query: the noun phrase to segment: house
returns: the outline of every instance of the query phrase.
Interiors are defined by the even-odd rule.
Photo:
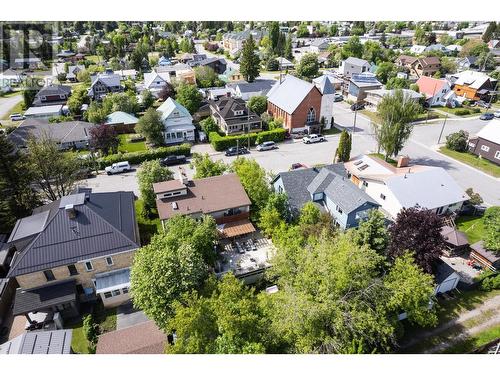
[[[404,68],[413,76],[419,77],[424,76],[432,76],[439,70],[441,66],[440,59],[434,56],[428,57],[417,58],[412,56],[404,55],[400,55],[395,61],[396,65]]]
[[[172,65],[172,63],[170,59],[164,56],[159,57],[158,66],[167,66]]]
[[[211,100],[217,100],[221,98],[222,97],[229,97],[234,93],[233,88],[229,87],[219,87],[221,88],[200,89],[199,90],[202,94],[204,98]],[[210,112],[209,110],[209,114],[210,116]]]
[[[154,96],[158,96],[162,89],[166,86],[171,83],[172,74],[169,72],[163,72],[159,73],[154,70],[148,73],[144,73],[144,81],[143,90],[149,90]],[[175,71],[173,76],[175,77]]]
[[[22,74],[21,73],[11,69],[7,69],[0,72],[0,81],[2,81],[5,86],[16,86],[20,84],[23,80]]]
[[[157,110],[157,111],[161,113],[161,120],[165,130],[163,132],[166,145],[185,142],[195,142],[195,127],[192,123],[193,119],[188,110],[176,101],[169,97],[162,104]]]
[[[360,74],[369,71],[370,67],[370,63],[365,60],[353,57],[348,57],[347,59],[342,61],[339,69],[339,73],[348,78],[351,78],[355,74]]]
[[[14,316],[25,315],[31,324],[33,316],[29,313],[45,313],[49,320],[56,311],[65,319],[77,316],[80,302],[94,301],[100,298],[105,307],[116,306],[130,299],[130,269],[135,251],[140,247],[139,233],[135,213],[133,193],[124,191],[100,193],[94,193],[89,188],[79,188],[73,193],[43,206],[36,208],[31,216],[18,220],[8,240],[8,245],[15,247],[16,251],[7,277],[15,277],[20,287],[16,291],[13,312]]]
[[[32,104],[35,107],[50,106],[62,104],[62,105],[66,104],[68,99],[71,94],[71,87],[62,85],[50,85],[44,87],[36,94]]]
[[[228,97],[222,97],[216,101],[210,100],[209,103],[211,114],[213,118],[221,130],[227,135],[235,135],[262,131],[262,120],[257,114],[249,109],[243,99]]]
[[[252,82],[240,81],[241,82],[230,83],[225,86],[229,87],[232,91],[232,95],[236,98],[239,98],[245,100],[243,101],[248,101],[251,97],[256,96],[265,96],[272,88],[276,84],[276,80],[270,79],[257,79]]]
[[[469,244],[466,234],[456,229],[456,227],[451,226],[447,225],[443,225],[441,229],[441,234],[445,241],[447,249],[445,253],[448,256],[455,256],[459,254],[467,248]]]
[[[131,114],[126,113],[121,111],[117,111],[110,114],[107,118],[104,124],[113,127],[118,134],[133,133],[135,128],[135,126],[138,122],[138,118],[137,118]]]
[[[69,60],[76,55],[76,53],[71,51],[72,50],[63,50],[57,54],[56,56],[60,59],[64,61],[68,61]]]
[[[447,55],[448,54],[450,54],[455,56],[461,51],[463,47],[459,45],[455,44],[451,45],[449,45],[445,47]]]
[[[111,70],[107,70],[107,71],[103,73],[99,73],[91,76],[91,85],[88,91],[88,96],[95,100],[100,100],[108,94],[118,92],[122,92],[123,88],[121,85],[121,78],[118,74],[114,74]]]
[[[240,32],[229,32],[223,35],[222,44],[223,48],[227,50],[231,53],[241,50],[243,46],[245,41],[252,35],[252,37],[256,45],[259,45],[260,41],[265,34],[266,36],[266,32],[259,30],[253,30],[247,29]]]
[[[24,116],[28,119],[28,118],[35,119],[47,119],[51,117],[55,117],[63,115],[63,105],[59,104],[60,105],[49,105],[38,107],[30,107],[24,112]]]
[[[382,83],[377,80],[375,74],[371,73],[363,73],[359,74],[354,74],[351,78],[348,83],[347,94],[347,99],[353,101],[357,102],[364,101],[367,96],[367,93],[372,90],[377,90],[382,88]]]
[[[490,100],[491,92],[495,90],[497,80],[490,77],[488,75],[481,72],[467,70],[459,73],[452,74],[450,78],[453,85],[453,90],[458,97],[463,97],[470,101],[483,100],[488,101]]]
[[[23,148],[27,147],[28,140],[32,137],[38,138],[47,137],[55,141],[61,150],[78,149],[83,149],[87,147],[90,136],[90,128],[96,125],[87,122],[79,121],[74,121],[55,123],[50,123],[43,119],[33,119],[29,118],[22,122],[13,132],[8,135],[8,139],[12,142],[19,148]],[[48,107],[39,107],[43,109]]]
[[[292,69],[294,68],[294,64],[289,60],[283,57],[278,57],[277,62],[278,60],[279,65],[281,70],[287,70]]]
[[[470,137],[468,143],[469,152],[486,159],[500,166],[500,120],[495,119],[488,122],[474,137]]]
[[[322,94],[315,84],[304,81],[291,75],[286,75],[281,81],[276,83],[267,94],[268,102],[267,112],[275,118],[279,118],[283,119],[283,126],[290,132],[299,132],[304,131],[313,132],[317,132],[320,127]]]
[[[445,106],[452,98],[446,95],[451,91],[451,87],[448,81],[443,79],[439,79],[423,76],[418,79],[416,83],[419,88],[419,92],[425,96],[426,103],[430,106]]]
[[[15,58],[12,67],[16,69],[27,69],[31,70],[40,69],[44,67],[44,65],[40,58],[34,57],[29,57],[27,58]]]
[[[117,70],[113,73],[119,76],[121,81],[125,81],[129,79],[131,80],[135,80],[137,75],[137,71],[134,69],[124,69],[126,70],[120,69],[122,70]]]
[[[366,96],[364,100],[368,107],[374,110],[376,110],[381,101],[385,96],[389,96],[393,95],[397,91],[394,89],[389,90],[385,89],[379,89],[367,91]],[[418,102],[423,96],[422,94],[410,89],[401,89],[405,98],[413,101]]]
[[[434,267],[435,268],[434,277],[436,284],[434,295],[445,293],[455,289],[460,281],[460,276],[450,265],[439,259]]]
[[[66,79],[71,82],[76,82],[78,81],[77,76],[78,73],[86,69],[84,65],[71,65],[69,66],[68,67],[68,71],[66,75]]]
[[[500,48],[500,40],[498,39],[491,39],[488,43],[488,47],[489,49],[493,49]]]
[[[437,52],[435,51],[441,52],[446,54],[448,52],[446,48],[443,44],[437,43],[436,44],[432,44],[426,47],[424,52]]]
[[[496,272],[500,270],[500,254],[494,251],[486,249],[482,240],[471,245],[470,259],[473,263],[478,265],[484,269],[489,270]]]
[[[5,354],[13,354],[17,355],[22,354],[72,354],[71,344],[72,342],[72,329],[66,329],[64,330],[48,330],[50,331],[40,330],[31,332],[27,332],[20,335],[11,340],[0,345],[0,355]]]
[[[473,68],[477,68],[478,67],[477,62],[477,56],[468,56],[466,57],[460,58],[456,60],[457,65],[457,69],[460,71],[464,71],[469,70]]]
[[[318,54],[319,53],[327,50],[329,46],[329,42],[325,39],[317,38],[319,39],[314,39],[311,43],[309,48],[310,50],[310,52]]]
[[[409,161],[408,157],[400,157],[396,167],[374,156],[364,155],[353,158],[344,164],[350,178],[356,186],[363,190],[378,203],[381,205],[381,210],[385,212],[389,218],[394,219],[402,208],[409,208],[417,205],[423,208],[435,211],[438,215],[442,215],[460,211],[464,201],[470,199],[465,192],[443,168],[418,165],[408,165]]]
[[[187,64],[177,63],[178,64],[164,66],[160,66],[156,68],[156,72],[160,74],[163,73],[168,73],[171,79],[167,82],[179,81],[177,82],[183,82],[189,84],[196,84],[196,79],[194,70]]]
[[[422,45],[418,45],[414,44],[410,49],[409,52],[413,54],[418,55],[422,54],[426,50],[426,46]]]
[[[218,74],[222,74],[226,71],[227,65],[227,61],[223,58],[213,57],[209,57],[211,58],[206,58],[202,60],[193,60],[188,63],[189,66],[193,67],[204,66],[208,67],[212,69]]]
[[[324,123],[325,129],[330,129],[333,124],[333,105],[335,98],[335,92],[334,83],[332,83],[333,78],[328,75],[323,75],[313,79],[313,82],[319,90],[322,96],[321,103],[321,107],[320,112]]]
[[[175,215],[188,215],[196,219],[206,215],[212,216],[218,225],[222,237],[229,238],[255,232],[255,229],[249,220],[249,215],[251,202],[242,185],[237,175],[233,173],[206,178],[189,180],[183,169],[179,168],[178,179],[161,182],[153,184],[153,189],[156,196],[156,204],[160,220],[163,224]]]
[[[227,83],[230,82],[240,81],[244,80],[244,78],[242,74],[241,74],[239,70],[235,70],[230,68],[227,68],[223,73],[219,75],[219,78],[223,81]]]
[[[272,182],[275,192],[287,194],[290,213],[293,217],[297,217],[303,205],[308,202],[313,202],[323,211],[330,213],[336,225],[343,229],[357,227],[360,221],[366,218],[370,210],[379,208],[379,204],[349,180],[342,164],[333,164],[318,168],[308,168],[279,173]]]

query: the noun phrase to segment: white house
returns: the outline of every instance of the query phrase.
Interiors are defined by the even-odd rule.
[[[170,82],[171,77],[170,73],[159,73],[153,70],[152,72],[148,73],[144,73],[144,82],[143,89],[151,91],[153,95],[157,96],[160,91]]]
[[[314,79],[313,78],[313,82],[322,94],[321,105],[321,114],[324,119],[325,129],[330,129],[333,124],[333,106],[335,94],[334,82],[333,84],[331,80],[334,78],[327,75],[323,75]]]
[[[115,72],[113,73],[119,75],[121,80],[123,81],[128,79],[135,80],[137,75],[137,71],[134,69],[123,69],[119,70],[113,71]]]
[[[417,55],[421,54],[425,51],[427,47],[423,45],[413,45],[410,49],[410,53],[416,54]]]
[[[377,202],[381,205],[381,209],[394,220],[402,208],[409,208],[417,205],[423,208],[435,211],[439,215],[458,211],[469,197],[465,192],[443,168],[417,165],[408,166],[408,158],[400,158],[399,167],[395,167],[379,158],[366,155],[361,155],[344,164],[351,180]]]
[[[451,90],[450,84],[447,80],[434,78],[425,76],[421,76],[416,83],[419,88],[419,92],[424,95],[429,106],[444,106],[448,102],[453,100],[455,96]]]
[[[195,127],[192,123],[193,119],[188,110],[176,101],[169,97],[157,110],[161,113],[161,120],[164,126],[164,136],[166,144],[170,144],[186,142],[194,142],[195,138]]]
[[[359,74],[369,72],[370,68],[370,63],[365,60],[353,57],[350,57],[345,60],[343,60],[339,68],[339,72],[343,75],[350,78],[355,74]]]

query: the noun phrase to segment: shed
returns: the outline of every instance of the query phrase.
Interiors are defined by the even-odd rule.
[[[436,267],[435,279],[436,283],[435,294],[445,293],[456,288],[460,279],[459,273],[456,273],[454,269],[446,263],[440,259]]]

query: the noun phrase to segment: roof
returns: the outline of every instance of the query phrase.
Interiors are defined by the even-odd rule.
[[[272,103],[286,112],[292,114],[312,90],[315,89],[315,85],[291,75],[286,75],[281,83],[277,82],[267,94],[268,101]]]
[[[500,120],[495,118],[496,119],[491,120],[477,133],[477,137],[484,139],[497,144],[500,145]]]
[[[155,183],[153,183],[153,190],[155,194],[170,191],[182,189],[185,189],[186,187],[180,180],[174,179],[173,180],[169,180],[161,182]]]
[[[467,245],[469,243],[466,235],[462,232],[453,227],[444,225],[441,229],[441,234],[447,243],[451,244],[455,247],[459,247]]]
[[[13,311],[13,315],[20,315],[36,311],[42,311],[56,305],[73,302],[76,300],[76,283],[75,279],[71,279],[63,281],[47,284],[37,288],[26,289],[18,288],[15,295]]]
[[[37,93],[35,98],[33,102],[35,104],[41,101],[41,97],[44,96],[61,95],[65,95],[67,96],[71,94],[71,88],[70,86],[58,85],[50,85],[44,87]]]
[[[123,268],[125,269],[114,270],[114,271],[98,274],[95,277],[96,293],[103,293],[114,290],[119,289],[130,286],[130,268]]]
[[[89,140],[89,130],[94,124],[81,121],[75,121],[55,123],[50,123],[46,120],[33,118],[34,119],[27,119],[20,124],[8,137],[17,147],[25,147],[30,137],[40,138],[46,136],[57,142],[63,143],[68,142],[77,142]],[[36,107],[39,108],[48,108],[46,107]]]
[[[472,70],[467,70],[462,72],[451,75],[455,79],[454,84],[457,85],[462,85],[467,86],[474,89],[480,89],[487,81],[493,82],[497,81],[487,75],[481,72],[471,71]]]
[[[235,237],[255,232],[255,228],[251,222],[247,219],[243,220],[217,225],[217,227],[222,236],[228,238]]]
[[[377,90],[372,90],[368,91],[367,95],[376,95],[382,97],[388,95],[390,96],[395,94],[396,90],[398,90],[398,89],[390,89],[391,90],[383,89],[375,89]],[[420,98],[424,96],[420,93],[413,90],[407,89],[399,89],[400,90],[402,90],[403,94],[404,97],[408,97],[415,100]]]
[[[326,75],[323,75],[314,79],[313,80],[313,84],[314,83],[321,93],[323,95],[333,94],[335,93],[335,89],[330,77]]]
[[[442,90],[444,86],[448,84],[446,80],[429,77],[425,76],[421,76],[416,83],[419,88],[419,92],[426,95],[427,98],[430,98],[434,96],[436,92],[438,92]]]
[[[169,82],[170,80],[169,73],[167,72],[159,72],[153,71],[148,73],[144,73],[144,87],[149,87],[154,81],[159,79],[160,80],[164,82]]]
[[[93,87],[98,81],[105,85],[105,86],[112,87],[120,86],[120,82],[121,78],[120,75],[114,73],[108,72],[104,72],[106,73],[101,73],[91,76],[91,87]]]
[[[12,239],[20,238],[30,232],[35,232],[23,248],[18,249],[19,252],[12,261],[9,277],[30,273],[69,264],[88,259],[133,250],[139,247],[140,242],[136,229],[136,224],[134,204],[134,196],[132,192],[118,192],[92,193],[86,190],[86,194],[75,194],[65,197],[34,210],[33,215],[44,213],[47,218],[41,216],[27,227],[24,219],[18,220],[11,236]],[[65,209],[66,204],[73,204],[76,212],[76,218],[70,218]]]
[[[455,273],[455,270],[449,265],[445,262],[441,260],[439,260],[436,265],[435,269],[436,269],[435,275],[435,280],[437,284],[440,284],[447,280],[449,277]]]
[[[496,253],[493,251],[484,248],[484,242],[480,241],[475,243],[470,246],[472,250],[473,250],[493,264],[499,261],[500,261],[500,253]]]
[[[153,321],[149,321],[134,326],[110,332],[100,336],[97,345],[96,354],[163,354],[165,351],[165,344],[167,340],[167,336],[157,327]]]
[[[245,206],[250,206],[251,202],[240,181],[236,174],[228,174],[224,175],[199,179],[194,179],[187,184],[187,195],[184,195],[156,200],[159,216],[163,220],[167,219],[177,214],[182,214],[182,215],[199,213],[204,214],[208,214],[233,208]],[[172,202],[176,203],[177,209],[173,208]],[[159,191],[156,185],[154,190]]]
[[[419,59],[415,57],[407,55],[400,55],[396,60],[396,62],[400,62],[403,65],[411,65]]]
[[[272,79],[257,79],[252,82],[239,82],[226,85],[229,87],[233,87],[234,89],[238,88],[241,93],[249,93],[258,92],[262,95],[266,95],[270,91],[277,81]]]
[[[311,200],[311,196],[306,187],[314,180],[318,173],[318,170],[314,168],[308,168],[306,169],[299,169],[286,172],[282,172],[277,175],[277,178],[281,178],[284,189],[288,197],[288,201],[291,211],[295,213],[299,212],[303,205]]]
[[[225,120],[233,119],[237,118],[242,119],[246,122],[247,120],[252,121],[260,121],[260,117],[254,112],[249,109],[243,99],[230,97],[222,97],[217,100],[210,100],[209,103],[211,108],[221,117]],[[236,115],[235,112],[238,111],[242,111],[242,114]]]
[[[428,56],[430,57],[419,58],[418,60],[420,64],[424,67],[426,67],[430,65],[440,65],[440,61],[439,57],[433,56]]]
[[[71,352],[72,330],[37,331],[31,332],[27,332],[1,345],[0,346],[0,354],[70,354]]]
[[[369,65],[369,62],[366,60],[354,57],[349,57],[343,62],[345,63],[357,66]]]
[[[57,114],[61,113],[63,106],[64,105],[47,105],[49,106],[36,107],[32,107],[28,108],[25,112],[25,116],[42,115],[48,115]]]
[[[166,119],[172,115],[175,117],[186,117],[192,120],[192,116],[186,108],[176,101],[169,97],[162,104],[156,111],[161,112],[161,119],[162,121]]]
[[[117,111],[112,113],[107,117],[105,124],[109,125],[114,124],[137,124],[138,120],[136,117],[130,114],[121,111]]]
[[[350,82],[358,87],[374,87],[378,86],[381,87],[382,83],[378,81],[374,73],[368,73],[364,72],[366,73],[354,74],[353,74],[351,80],[350,78]]]

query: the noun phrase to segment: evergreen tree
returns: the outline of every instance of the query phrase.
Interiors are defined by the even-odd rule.
[[[284,51],[284,58],[290,60],[293,58],[292,47],[292,40],[290,35],[288,35],[285,42]]]
[[[341,134],[338,147],[335,154],[335,159],[339,162],[345,162],[349,161],[350,157],[352,138],[350,134],[344,129]]]
[[[247,82],[253,82],[255,78],[259,76],[260,68],[260,60],[259,56],[255,53],[256,47],[255,43],[251,35],[246,41],[243,48],[241,58],[240,67],[240,71],[243,76]]]
[[[486,43],[488,43],[494,36],[497,30],[497,26],[496,22],[490,22],[487,28],[482,37],[482,40]]]

